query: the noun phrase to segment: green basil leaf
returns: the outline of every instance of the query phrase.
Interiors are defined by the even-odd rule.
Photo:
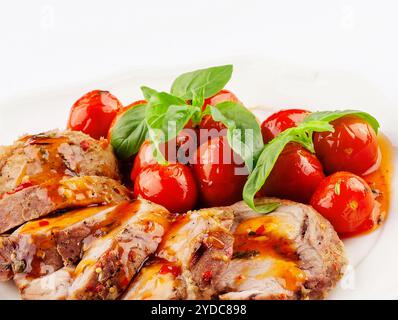
[[[143,92],[144,97],[148,102],[153,94],[157,94],[158,92],[155,90],[145,86],[142,86],[141,88],[142,94]]]
[[[264,147],[258,160],[256,166],[249,176],[243,191],[243,200],[254,210],[261,213],[269,213],[270,208],[261,206],[257,207],[254,201],[254,197],[264,184],[272,170],[280,154],[288,143],[292,142],[296,142],[301,144],[307,148],[313,149],[311,137],[313,132],[333,131],[333,127],[328,123],[324,121],[314,121],[310,122],[302,123],[300,125],[286,130],[277,136]]]
[[[216,94],[223,88],[230,79],[232,75],[233,67],[232,65],[225,65],[223,66],[217,66],[185,73],[176,78],[171,87],[171,94],[179,97],[185,100],[192,100],[196,94],[197,95],[200,90],[203,90],[203,97],[207,98]]]
[[[240,103],[227,101],[220,103],[215,106],[209,106],[205,113],[210,113],[214,120],[222,122],[227,128],[227,139],[232,149],[239,155],[240,155],[245,162],[247,169],[251,172],[260,153],[264,146],[260,127],[254,114],[246,108]]]
[[[187,105],[184,100],[164,92],[152,92],[146,110],[145,119],[148,129],[149,137],[155,147],[155,155],[159,163],[165,163],[167,162],[160,150],[160,145],[176,137],[177,135],[194,115],[201,112],[200,108],[198,107]]]
[[[145,122],[146,104],[134,106],[134,107],[125,111],[121,117],[116,123],[111,132],[111,144],[117,155],[120,159],[126,159],[136,154],[147,136],[148,130]]]
[[[202,107],[204,103],[204,93],[205,89],[203,88],[201,88],[199,89],[193,93],[192,104],[192,105],[200,107]]]
[[[347,115],[354,115],[359,117],[363,119],[369,123],[369,124],[375,131],[377,133],[380,126],[378,121],[372,116],[369,114],[365,112],[354,110],[345,110],[341,111],[326,111],[314,112],[308,115],[304,120],[304,122],[317,121],[322,121],[331,122],[337,119]]]

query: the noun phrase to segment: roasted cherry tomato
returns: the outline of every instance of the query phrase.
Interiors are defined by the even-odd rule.
[[[178,162],[184,164],[188,164],[192,156],[195,152],[198,144],[197,139],[197,134],[195,129],[183,129],[178,135],[176,139],[173,139],[160,147],[162,153],[168,162],[174,163]],[[145,141],[142,145],[134,160],[133,167],[130,176],[131,180],[134,181],[139,172],[144,168],[149,165],[157,163],[153,155],[153,148],[151,145],[150,141]]]
[[[242,199],[242,191],[247,178],[248,173],[242,160],[230,147],[225,136],[215,137],[201,145],[194,156],[192,166],[195,177],[199,183],[199,187],[201,200],[201,205],[209,207],[216,206],[229,205]]]
[[[146,100],[139,100],[132,103],[127,106],[121,108],[118,112],[116,116],[113,120],[109,128],[107,136],[107,138],[110,142],[111,136],[111,134],[112,130],[116,123],[125,112],[130,109],[136,106],[145,104],[147,103]]]
[[[348,171],[360,175],[368,174],[377,170],[381,160],[379,152],[379,148],[376,134],[372,127],[364,120],[358,117],[352,116],[345,116],[330,123],[334,126],[335,132],[314,133],[314,145],[317,156],[322,163],[326,173],[330,174],[339,171]]]
[[[134,182],[137,176],[142,169],[152,164],[156,164],[157,162],[154,157],[153,154],[153,149],[150,141],[144,141],[144,142],[141,146],[139,151],[135,157],[133,167],[130,176],[131,180]]]
[[[280,155],[275,165],[260,192],[261,195],[272,196],[289,199],[295,201],[305,203],[309,203],[310,200],[313,193],[319,184],[325,177],[323,171],[322,165],[316,157],[298,144],[290,143],[285,148]]]
[[[262,123],[261,128],[264,143],[268,143],[270,141],[278,135],[285,130],[289,128],[294,127],[299,123],[303,121],[304,119],[310,112],[305,110],[299,109],[287,109],[289,110],[284,110],[277,112],[273,114],[269,117]]]
[[[135,180],[134,187],[134,194],[136,197],[140,196],[145,199],[152,201],[163,206],[172,212],[179,213],[184,213],[194,208],[197,202],[198,196],[198,192],[196,182],[192,173],[189,167],[178,163],[165,165],[153,164],[148,166],[140,171]]]
[[[117,98],[107,91],[95,90],[86,94],[77,101],[74,104],[71,109],[68,122],[68,128],[77,131],[81,131],[96,139],[100,139],[102,137],[107,137],[110,126],[122,106],[122,105]]]
[[[367,183],[360,177],[348,172],[337,172],[322,181],[313,195],[311,201],[311,205],[320,213],[331,222],[337,232],[343,235],[350,235],[368,231],[374,227],[376,217],[373,216],[374,204],[374,200],[371,189]]]
[[[222,90],[215,95],[206,99],[205,100],[203,105],[202,110],[205,110],[208,105],[210,105],[214,106],[219,103],[228,101],[235,102],[239,102],[238,98],[231,92],[227,90]],[[204,116],[199,126],[202,129],[206,129],[208,130],[215,129],[218,131],[220,131],[227,128],[220,122],[218,122],[214,121],[210,115],[206,115],[208,116]]]

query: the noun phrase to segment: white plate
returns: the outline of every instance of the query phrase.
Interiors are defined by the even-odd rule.
[[[317,70],[303,67],[288,65],[281,62],[253,56],[245,58],[232,58],[221,61],[213,61],[183,68],[156,68],[152,67],[140,70],[130,70],[123,74],[115,75],[90,83],[75,84],[65,88],[54,87],[40,92],[27,93],[14,99],[0,102],[0,145],[12,143],[17,137],[25,133],[34,133],[56,128],[64,128],[70,107],[82,94],[93,89],[108,89],[125,104],[141,98],[139,89],[141,85],[147,85],[160,90],[167,90],[175,76],[183,72],[211,65],[233,63],[235,68],[232,81],[228,86],[248,106],[262,119],[273,110],[289,107],[301,107],[314,110],[328,110],[354,108],[369,112],[379,120],[383,131],[393,141],[395,165],[397,164],[398,148],[398,127],[395,123],[398,118],[398,108],[382,94],[383,90],[357,75],[342,71]],[[387,221],[377,231],[365,236],[358,237],[344,241],[350,261],[350,266],[345,277],[330,295],[330,299],[389,299],[398,298],[398,256],[395,252],[398,241],[398,200],[393,196],[391,208]],[[18,299],[19,295],[12,283],[2,283],[0,287],[0,299]],[[398,176],[394,174],[393,189],[398,191]]]

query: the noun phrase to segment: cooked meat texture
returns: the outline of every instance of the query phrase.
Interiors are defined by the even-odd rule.
[[[227,262],[232,254],[232,236],[229,232],[233,219],[232,211],[226,208],[222,210],[217,209],[204,209],[190,212],[185,215],[177,217],[166,234],[154,258],[149,265],[144,267],[133,282],[123,298],[128,300],[143,299],[210,299],[216,294],[214,290],[213,278],[224,271],[227,266]]]
[[[118,210],[124,213],[119,215],[119,225],[115,225],[105,234],[94,235],[88,242],[84,241],[82,258],[75,268],[65,267],[48,275],[32,280],[29,276],[21,274],[16,275],[14,279],[24,299],[35,297],[44,296],[48,299],[116,299],[125,291],[131,280],[147,258],[155,252],[165,232],[169,228],[168,211],[162,207],[143,200],[136,200],[127,204],[121,204]],[[49,283],[56,283],[50,287]]]
[[[118,205],[97,206],[77,210],[45,219],[32,221],[25,224],[8,237],[2,237],[4,246],[0,246],[0,269],[0,279],[7,280],[14,274],[22,273],[32,278],[38,277],[49,274],[65,266],[72,266],[78,263],[82,257],[83,245],[86,246],[98,236],[103,236],[111,231],[122,223],[123,219],[130,216],[133,212],[130,210],[124,210],[129,204],[129,202],[123,202]]]
[[[54,180],[59,179],[65,176],[103,176],[118,180],[119,176],[117,161],[107,140],[102,140],[98,141],[83,133],[75,131],[61,131],[56,130],[48,132],[34,135],[24,136],[18,140],[11,146],[1,147],[0,152],[0,195],[7,193],[12,193],[27,184],[38,185],[49,180]]]
[[[26,224],[8,237],[0,237],[0,278],[9,279],[15,271],[14,279],[21,292],[23,298],[76,299],[185,299],[323,299],[340,278],[346,263],[343,245],[330,223],[309,206],[289,201],[270,198],[257,199],[258,205],[277,201],[281,205],[269,215],[258,214],[241,201],[229,207],[205,209],[190,212],[184,215],[171,215],[162,207],[143,200],[120,204],[117,211],[111,206],[80,211],[80,215],[75,212]],[[37,265],[35,258],[45,268],[39,272],[39,278],[31,277],[29,270],[22,273],[16,272],[18,268]],[[40,236],[51,240],[44,250],[27,250],[29,241],[34,246],[41,247]],[[119,224],[107,223],[112,212]],[[33,261],[26,257],[28,252],[33,252]]]
[[[130,198],[130,194],[128,190],[118,182],[107,177],[91,176],[86,176],[82,177],[66,177],[57,181],[50,181],[37,185],[26,188],[16,193],[7,195],[0,199],[0,234],[20,225],[25,222],[45,216],[57,210],[70,209],[97,204],[107,204],[116,203]]]
[[[152,259],[149,264],[143,267],[140,271],[136,279],[135,278],[127,291],[123,296],[122,300],[180,300],[185,299],[187,295],[185,279],[181,277],[181,267],[179,266],[160,259]]]
[[[65,300],[68,296],[68,289],[72,283],[74,268],[70,267],[65,267],[60,269],[55,272],[48,275],[40,278],[30,279],[25,276],[21,274],[16,275],[14,279],[16,284],[21,291],[22,298],[26,300]]]
[[[220,293],[220,299],[322,299],[333,288],[342,275],[342,270],[346,264],[346,260],[343,245],[330,223],[309,206],[289,201],[274,199],[260,199],[257,203],[281,202],[280,207],[268,215],[260,215],[253,211],[245,203],[240,202],[231,206],[235,213],[235,219],[233,228],[234,236],[234,250],[233,257],[227,268],[218,278],[217,289]]]
[[[0,281],[6,281],[12,278],[13,274],[11,260],[12,254],[14,250],[13,242],[11,241],[10,240],[8,236],[0,236]]]

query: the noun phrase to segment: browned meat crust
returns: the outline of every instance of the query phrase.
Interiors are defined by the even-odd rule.
[[[12,146],[2,147],[0,151],[0,195],[8,192],[12,192],[22,184],[30,183],[34,185],[38,185],[49,180],[65,176],[103,176],[118,180],[119,176],[117,161],[107,140],[102,140],[98,141],[83,133],[75,131],[61,131],[55,130],[50,132],[42,133],[37,135],[25,136],[16,141]]]

